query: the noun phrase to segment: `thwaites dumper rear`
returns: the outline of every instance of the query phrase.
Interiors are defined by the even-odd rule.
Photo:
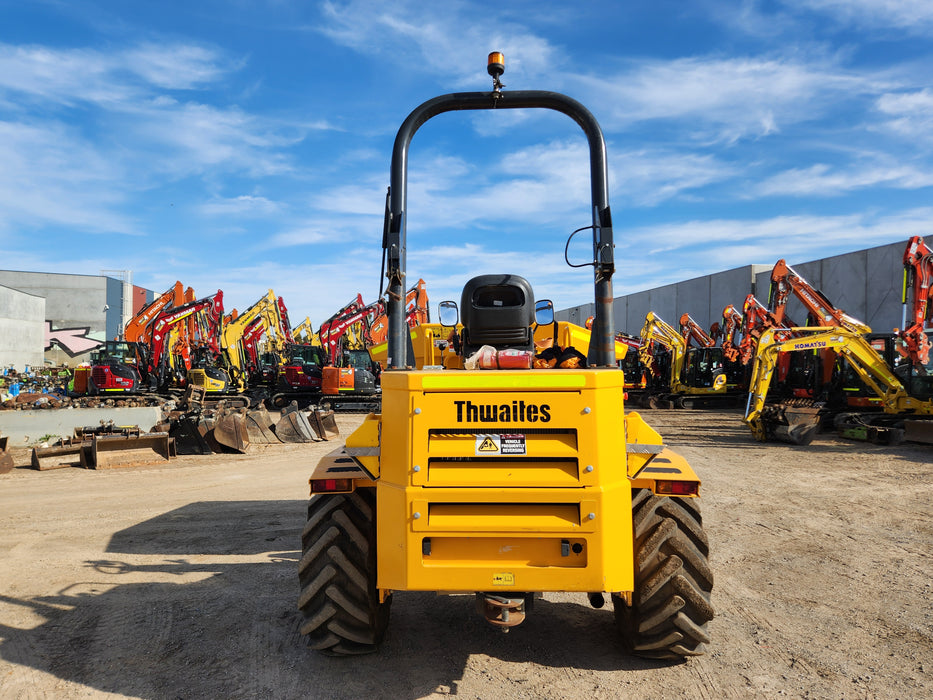
[[[490,54],[490,70],[495,82],[494,92],[449,94],[429,100],[414,110],[399,129],[393,153],[390,196],[384,239],[387,257],[389,338],[381,415],[370,414],[341,449],[322,460],[310,478],[312,493],[299,568],[302,629],[312,647],[332,655],[374,652],[385,635],[392,598],[403,590],[475,594],[477,608],[492,624],[506,630],[523,620],[536,594],[559,591],[585,593],[596,608],[610,595],[624,647],[639,655],[672,659],[702,654],[706,646],[713,576],[708,565],[708,544],[698,506],[699,480],[685,460],[663,446],[661,437],[635,413],[624,414],[623,374],[616,365],[612,319],[613,250],[604,139],[591,112],[565,95],[539,91],[501,92],[501,55]],[[412,371],[406,368],[408,329],[405,319],[405,216],[408,145],[417,128],[431,117],[454,109],[548,108],[568,115],[582,127],[590,144],[596,311],[587,369]],[[532,291],[522,279],[504,275],[501,287],[520,279],[527,297]],[[463,305],[476,300],[464,292]]]

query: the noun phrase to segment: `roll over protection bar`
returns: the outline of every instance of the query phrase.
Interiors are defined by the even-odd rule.
[[[595,292],[595,316],[588,355],[589,363],[606,367],[616,365],[612,308],[613,298],[611,279],[614,272],[613,236],[608,196],[606,148],[601,128],[592,113],[577,101],[563,94],[547,91],[530,90],[509,92],[471,92],[446,94],[426,101],[412,111],[402,124],[395,139],[392,157],[389,202],[386,214],[384,245],[386,258],[388,335],[387,369],[405,369],[409,329],[405,320],[406,224],[408,150],[413,136],[424,123],[435,116],[449,111],[520,108],[543,108],[558,111],[572,118],[584,131],[589,144],[593,224],[593,249]]]

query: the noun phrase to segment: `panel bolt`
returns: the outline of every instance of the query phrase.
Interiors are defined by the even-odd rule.
[[[413,468],[413,471],[416,472],[416,473],[421,471],[421,467],[419,465],[415,465]]]
[[[414,414],[417,415],[418,415],[421,413],[421,409],[419,408],[415,408],[414,410]]]
[[[413,514],[413,518],[416,519],[420,519],[421,515],[420,512],[416,512]]]
[[[584,471],[588,473],[589,473],[593,472],[594,468],[592,465],[587,465]]]
[[[587,515],[589,520],[593,520],[596,518],[596,514],[592,512]]]
[[[591,409],[590,407],[586,407],[583,409],[583,413],[585,414],[589,414],[591,413]]]

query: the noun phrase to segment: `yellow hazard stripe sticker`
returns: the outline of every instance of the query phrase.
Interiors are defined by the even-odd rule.
[[[483,389],[545,388],[572,388],[581,389],[585,387],[585,377],[578,375],[547,375],[527,374],[499,375],[490,371],[489,375],[473,376],[468,378],[461,376],[430,375],[422,378],[422,388],[427,389],[449,389],[460,388]]]

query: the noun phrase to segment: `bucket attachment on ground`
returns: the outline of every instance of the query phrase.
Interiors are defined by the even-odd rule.
[[[275,433],[281,441],[289,443],[301,443],[312,442],[322,439],[317,437],[307,416],[298,409],[297,403],[293,401],[288,407],[282,409],[280,417],[275,426]]]
[[[62,445],[46,447],[35,447],[32,452],[31,463],[33,468],[39,470],[47,470],[71,467],[85,466],[87,458],[83,451],[90,445],[78,439],[63,441]]]
[[[211,454],[213,451],[205,435],[208,431],[205,426],[202,431],[200,424],[200,413],[184,414],[173,420],[168,431],[170,436],[174,439],[177,453],[184,455],[202,454],[201,455]]]
[[[916,420],[904,420],[904,427],[905,432],[904,436],[906,440],[920,443],[933,444],[933,420],[927,419],[920,419]]]
[[[309,421],[313,429],[318,437],[324,440],[339,436],[339,430],[337,426],[334,411],[317,408],[311,411],[308,416]]]
[[[820,409],[815,407],[783,406],[781,412],[784,422],[775,425],[773,431],[774,438],[780,441],[802,446],[809,445],[812,441],[819,428],[820,420]]]
[[[0,474],[4,474],[10,472],[14,465],[12,456],[8,451],[8,437],[4,436],[0,436]]]
[[[157,464],[169,461],[172,457],[176,456],[173,439],[165,432],[158,432],[133,435],[94,435],[89,448],[82,452],[83,465],[95,469],[106,469]]]
[[[258,409],[250,410],[246,413],[245,419],[245,423],[250,442],[258,444],[276,444],[282,442],[273,430],[274,422],[270,415],[264,406]]]
[[[213,431],[213,435],[217,442],[226,447],[242,453],[248,452],[250,439],[246,424],[246,408],[223,408],[218,411]]]

